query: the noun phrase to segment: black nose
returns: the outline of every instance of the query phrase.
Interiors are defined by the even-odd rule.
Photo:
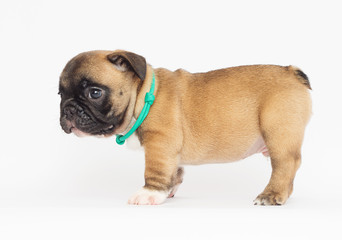
[[[66,106],[63,110],[64,115],[65,115],[67,120],[73,120],[73,117],[76,112],[76,107],[72,106]]]
[[[87,115],[82,107],[78,105],[68,105],[64,107],[63,112],[67,120],[71,121],[75,119],[75,118],[82,119],[78,121],[89,121],[90,119],[91,118]]]

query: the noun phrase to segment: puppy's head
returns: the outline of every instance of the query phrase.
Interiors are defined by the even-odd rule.
[[[122,132],[129,123],[132,116],[136,97],[138,89],[145,77],[146,73],[146,62],[144,58],[136,54],[124,51],[93,51],[79,54],[68,62],[63,71],[60,77],[59,88],[59,92],[61,96],[60,113],[60,123],[63,130],[67,133],[74,133],[79,136],[88,135],[101,135],[108,136]]]

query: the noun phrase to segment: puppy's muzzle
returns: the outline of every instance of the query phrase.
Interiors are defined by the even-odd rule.
[[[62,129],[67,133],[71,133],[73,128],[83,129],[88,127],[89,126],[94,124],[94,122],[89,115],[85,113],[84,109],[80,106],[71,102],[70,101],[67,105],[62,108],[62,112],[60,122]]]

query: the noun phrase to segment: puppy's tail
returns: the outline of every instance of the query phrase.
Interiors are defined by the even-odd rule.
[[[308,89],[312,90],[309,80],[308,76],[301,70],[298,68],[294,66],[289,66],[288,69],[294,73],[299,81],[307,87]]]

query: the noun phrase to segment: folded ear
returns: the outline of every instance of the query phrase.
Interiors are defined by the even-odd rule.
[[[114,64],[117,69],[124,72],[127,71],[132,71],[142,80],[144,80],[146,76],[146,62],[145,58],[141,56],[134,53],[123,51],[118,51],[120,52],[115,52],[107,56],[108,60]]]

